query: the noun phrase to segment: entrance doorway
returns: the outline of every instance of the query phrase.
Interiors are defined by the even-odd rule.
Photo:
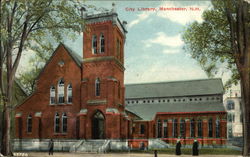
[[[92,138],[95,139],[104,139],[104,135],[105,137],[104,133],[105,129],[104,130],[105,120],[104,115],[99,111],[98,111],[93,115],[92,122]]]

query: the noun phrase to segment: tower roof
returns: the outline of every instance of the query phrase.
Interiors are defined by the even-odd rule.
[[[116,12],[110,11],[108,12],[101,13],[95,14],[86,14],[84,19],[87,25],[88,24],[93,24],[102,23],[110,21],[114,24],[112,25],[117,25],[120,30],[123,34],[124,36],[127,32],[126,27],[127,22],[125,21],[121,22],[118,17],[118,14]]]

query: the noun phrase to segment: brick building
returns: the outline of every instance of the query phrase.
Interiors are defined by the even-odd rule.
[[[73,139],[77,140],[86,139],[108,139],[126,141],[126,146],[138,147],[143,142],[145,146],[150,145],[149,139],[154,139],[158,138],[168,143],[175,143],[178,137],[186,144],[191,144],[195,137],[205,145],[217,145],[225,144],[226,136],[226,113],[222,101],[223,87],[220,79],[199,80],[141,84],[137,84],[124,86],[124,46],[126,34],[125,22],[120,22],[117,13],[111,12],[93,15],[89,15],[85,17],[86,23],[83,40],[83,57],[79,56],[63,44],[60,44],[51,57],[38,77],[36,91],[21,104],[16,109],[16,138],[20,140],[37,139],[41,140],[53,138],[58,140]]]

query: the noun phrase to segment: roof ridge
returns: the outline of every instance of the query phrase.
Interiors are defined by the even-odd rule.
[[[170,83],[175,83],[184,82],[188,82],[201,81],[216,80],[221,80],[221,78],[208,78],[206,79],[197,79],[187,80],[183,80],[169,81],[165,81],[155,82],[151,82],[137,83],[133,83],[125,84],[125,86],[130,85],[140,85],[155,84]]]

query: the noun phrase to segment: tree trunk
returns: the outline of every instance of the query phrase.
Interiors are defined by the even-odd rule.
[[[248,49],[245,60],[245,64],[244,69],[241,69],[240,74],[241,78],[242,102],[243,121],[243,141],[244,139],[243,145],[244,143],[243,152],[243,156],[250,156],[250,70],[250,48],[248,48]]]
[[[4,104],[3,115],[3,119],[2,136],[2,142],[1,147],[2,145],[2,149],[1,151],[3,155],[8,156],[6,155],[11,155],[10,150],[10,107],[9,109],[8,104],[5,100]]]

